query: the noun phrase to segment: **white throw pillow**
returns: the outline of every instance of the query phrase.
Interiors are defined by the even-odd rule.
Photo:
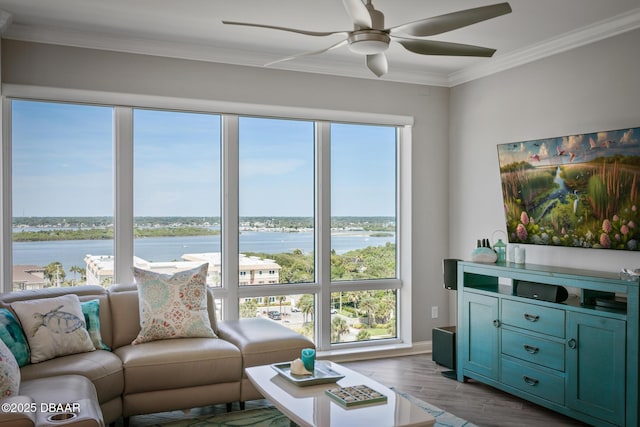
[[[19,394],[19,389],[21,378],[20,370],[16,359],[11,351],[1,339],[0,342],[0,399]]]
[[[166,339],[192,337],[216,337],[211,325],[207,308],[207,297],[206,278],[208,265],[206,263],[196,268],[179,272],[172,275],[159,273],[145,270],[134,267],[134,276],[138,287],[141,330],[132,344],[139,344],[152,341]]]
[[[12,308],[18,317],[28,341],[31,352],[31,362],[36,363],[60,356],[96,350],[87,329],[79,299],[75,293],[58,297],[21,301],[10,304]]]

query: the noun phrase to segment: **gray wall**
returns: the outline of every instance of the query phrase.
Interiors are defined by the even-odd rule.
[[[447,179],[449,89],[443,88],[356,79],[174,59],[5,40],[2,43],[2,83],[7,83],[167,96],[274,105],[405,115],[413,116],[415,120],[413,132],[413,198],[413,245],[412,270],[413,282],[412,305],[414,342],[431,340],[431,327],[447,324],[446,306],[448,295],[441,287],[441,260],[447,253],[448,234],[447,189],[445,183]],[[431,320],[429,306],[440,305],[440,319]]]
[[[456,318],[452,302],[454,294],[441,290],[441,259],[448,256],[468,259],[478,237],[491,237],[495,230],[504,230],[496,145],[501,143],[620,128],[640,126],[640,58],[637,47],[640,43],[640,30],[631,32],[467,83],[450,89],[191,61],[4,40],[2,46],[2,82],[9,83],[182,97],[263,104],[407,115],[415,117],[413,137],[413,237],[412,276],[413,341],[430,341],[432,327],[448,324]],[[527,262],[616,271],[623,267],[640,267],[638,253],[527,246]],[[432,305],[440,306],[440,319],[431,320],[429,310]]]
[[[450,102],[450,198],[449,203],[451,256],[468,259],[478,237],[490,237],[495,230],[505,230],[496,144],[640,126],[640,29],[576,49],[452,88]],[[640,256],[636,253],[574,248],[558,248],[527,245],[527,262],[616,272],[625,267],[640,267]]]

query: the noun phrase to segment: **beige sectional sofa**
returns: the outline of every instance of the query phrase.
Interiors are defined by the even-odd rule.
[[[232,403],[262,398],[243,373],[246,367],[292,360],[299,357],[301,349],[315,346],[309,339],[271,320],[258,318],[235,321],[216,321],[212,291],[208,290],[208,308],[211,325],[218,338],[182,338],[161,340],[131,345],[140,330],[138,292],[136,286],[113,286],[108,291],[98,286],[83,286],[70,288],[53,288],[0,295],[0,307],[9,307],[16,301],[56,297],[70,293],[78,295],[80,301],[98,299],[100,303],[100,330],[103,341],[112,351],[100,350],[63,356],[37,363],[29,364],[20,369],[21,376],[20,395],[9,397],[13,402],[30,401],[39,405],[43,402],[82,402],[81,410],[73,420],[69,420],[66,425],[83,426],[97,426],[112,423],[123,416],[126,424],[129,416],[226,403],[229,409]],[[31,426],[40,424],[48,414],[40,412],[0,413],[0,425]]]

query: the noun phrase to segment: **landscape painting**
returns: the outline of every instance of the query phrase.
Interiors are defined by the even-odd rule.
[[[637,251],[640,238],[640,142],[640,128],[625,129],[503,144],[498,145],[498,153],[508,241],[514,243]]]

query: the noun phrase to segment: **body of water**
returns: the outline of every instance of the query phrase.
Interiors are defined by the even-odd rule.
[[[73,266],[87,267],[84,262],[85,255],[114,255],[113,241],[105,240],[77,240],[69,241],[14,242],[13,247],[13,265],[34,265],[43,266],[56,261],[61,262],[70,278],[74,275],[68,271]],[[189,253],[220,252],[220,235],[210,236],[161,237],[137,239],[134,242],[134,255],[149,261],[168,261],[181,260],[181,255]],[[306,253],[312,252],[314,245],[314,234],[310,232],[265,232],[243,231],[240,236],[240,252],[284,253],[299,249]],[[375,237],[362,233],[337,233],[332,236],[332,248],[339,254],[369,246],[381,246],[388,242],[395,243],[395,236]]]

